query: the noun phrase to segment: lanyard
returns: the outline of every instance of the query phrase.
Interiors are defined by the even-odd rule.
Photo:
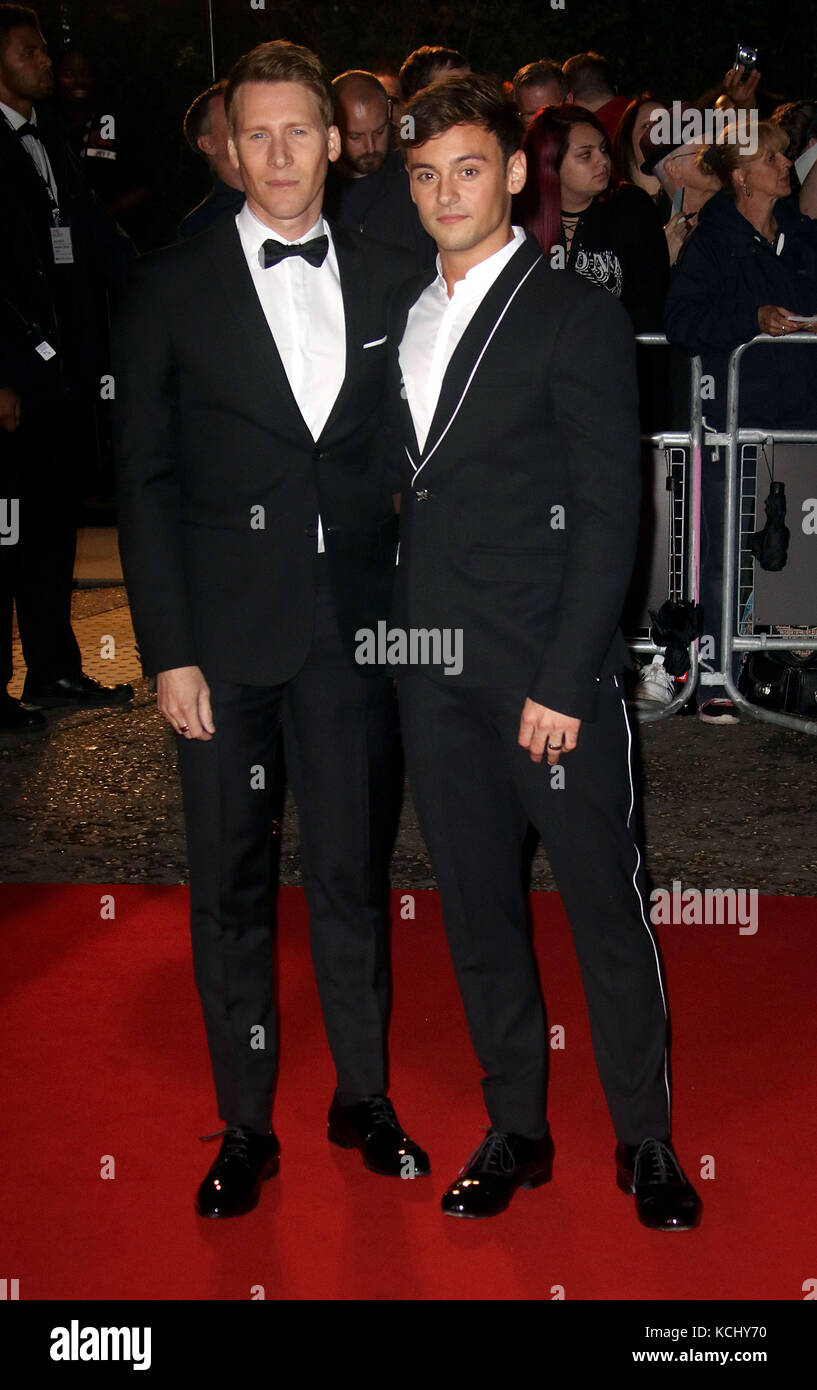
[[[19,136],[18,131],[3,113],[7,124],[25,151],[44,186],[51,210],[52,225],[56,227],[61,226],[61,218],[59,204],[51,180],[52,173],[49,177],[50,164],[44,144],[39,137],[35,137],[42,147],[44,159],[42,167],[39,162],[23,144],[24,137]]]

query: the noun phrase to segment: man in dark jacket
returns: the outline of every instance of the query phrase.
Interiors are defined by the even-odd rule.
[[[666,1004],[657,949],[645,908],[641,854],[633,835],[631,737],[620,681],[627,650],[617,624],[632,569],[638,511],[638,424],[632,326],[620,306],[577,276],[556,273],[534,238],[511,224],[511,197],[522,189],[526,172],[520,121],[491,79],[472,75],[424,89],[410,103],[414,134],[406,143],[412,195],[439,248],[438,273],[418,277],[397,293],[389,323],[391,412],[401,484],[401,534],[394,625],[410,638],[447,635],[461,654],[456,666],[416,650],[399,682],[402,729],[415,804],[438,880],[446,931],[474,1046],[485,1073],[483,1089],[492,1129],[443,1196],[443,1212],[454,1217],[489,1217],[505,1209],[518,1187],[537,1187],[550,1177],[554,1149],[546,1113],[547,1039],[521,884],[521,845],[528,820],[540,833],[568,914],[582,970],[597,1062],[617,1137],[617,1183],[634,1196],[640,1220],[662,1230],[688,1230],[700,1220],[700,1201],[681,1171],[670,1142]]]
[[[193,151],[204,156],[209,167],[213,183],[209,194],[185,216],[178,229],[178,239],[183,240],[200,233],[215,220],[226,213],[236,214],[243,203],[245,196],[240,174],[230,163],[227,145],[229,135],[224,107],[224,91],[227,83],[225,79],[214,84],[195,98],[185,115],[184,122],[185,139]]]
[[[388,95],[375,75],[362,71],[348,71],[333,80],[336,103],[336,118],[341,138],[341,156],[327,179],[326,209],[338,223],[352,231],[410,251],[419,267],[430,266],[436,253],[433,241],[423,229],[410,195],[406,171],[401,151],[391,150],[391,130]]]
[[[135,251],[95,197],[49,116],[34,105],[50,95],[53,85],[51,63],[35,12],[18,5],[0,6],[0,328],[0,463],[6,518],[0,551],[0,729],[23,730],[44,722],[41,715],[25,709],[5,692],[12,675],[12,613],[14,600],[27,670],[22,702],[38,707],[119,705],[133,696],[129,684],[106,688],[82,673],[80,653],[69,621],[76,534],[75,513],[83,447],[105,364],[106,340],[105,286],[117,284]]]
[[[270,970],[270,795],[279,722],[283,725],[287,770],[299,809],[313,960],[338,1086],[329,1111],[328,1140],[361,1151],[370,1170],[395,1176],[428,1174],[428,1157],[405,1136],[386,1095],[387,962],[389,828],[395,731],[393,694],[388,672],[362,670],[354,660],[354,633],[388,614],[398,533],[392,500],[381,466],[379,441],[386,382],[387,300],[412,271],[411,257],[334,227],[321,213],[326,171],[339,146],[330,82],[314,53],[274,40],[239,58],[225,90],[233,159],[241,171],[248,199],[236,217],[223,218],[197,237],[144,258],[136,266],[113,332],[117,385],[117,452],[123,564],[146,674],[156,674],[158,706],[178,735],[189,856],[194,967],[204,1015],[223,1136],[222,1149],[197,1192],[197,1211],[221,1219],[253,1209],[265,1179],[278,1170],[279,1147],[269,1122],[278,1061],[276,1005]]]

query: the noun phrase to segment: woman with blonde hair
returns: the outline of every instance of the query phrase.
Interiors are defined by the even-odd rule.
[[[801,321],[817,315],[817,223],[802,214],[791,192],[788,136],[779,126],[763,121],[756,126],[757,146],[737,143],[730,128],[701,156],[720,178],[721,188],[701,209],[698,222],[672,274],[666,312],[666,333],[671,342],[702,358],[703,374],[713,379],[714,393],[704,404],[706,424],[720,430],[725,424],[728,355],[739,345],[762,333],[776,338],[817,326]],[[739,424],[767,428],[817,428],[817,348],[796,344],[782,351],[772,343],[753,348],[742,360]],[[720,648],[722,601],[724,479],[723,451],[705,451],[701,496],[701,594],[705,630]],[[723,687],[711,686],[699,715],[708,722],[733,723],[737,715]]]
[[[701,210],[698,223],[672,275],[666,310],[666,331],[670,341],[704,358],[704,371],[715,376],[716,394],[708,413],[709,424],[724,423],[727,360],[733,348],[762,332],[776,337],[816,326],[797,321],[817,314],[817,225],[801,213],[791,194],[790,161],[785,153],[789,138],[780,127],[770,122],[759,122],[755,147],[737,141],[731,128],[700,156],[719,178],[722,188]],[[814,421],[817,374],[817,354],[809,347],[788,349],[785,355],[761,347],[751,351],[742,367],[742,423],[796,427]]]

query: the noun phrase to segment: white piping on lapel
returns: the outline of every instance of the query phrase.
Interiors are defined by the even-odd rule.
[[[426,459],[417,467],[408,450],[407,446],[404,447],[411,466],[415,470],[412,477],[413,484],[422,470],[431,459],[453,423],[461,407],[475,374],[492,339],[516,295],[519,291],[532,271],[545,256],[540,254],[513,290],[505,304],[483,346],[466,383],[460,398],[445,428],[440,435]]]

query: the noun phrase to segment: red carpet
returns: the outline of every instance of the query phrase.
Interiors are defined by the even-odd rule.
[[[817,1277],[817,1221],[814,1197],[817,1121],[815,1095],[817,944],[815,899],[760,898],[758,934],[741,936],[736,925],[660,927],[673,1021],[674,1141],[704,1200],[704,1225],[691,1235],[659,1235],[639,1227],[631,1200],[616,1190],[613,1174],[614,1137],[593,1063],[583,997],[566,921],[556,895],[533,895],[536,937],[551,1025],[564,1026],[566,1047],[551,1054],[550,1116],[557,1148],[553,1183],[518,1194],[506,1214],[486,1222],[457,1222],[440,1214],[439,1196],[482,1136],[481,1089],[445,946],[436,893],[415,892],[416,921],[401,920],[395,892],[392,1095],[403,1124],[432,1153],[433,1177],[411,1182],[370,1176],[357,1155],[328,1147],[324,1124],[334,1081],[308,956],[305,910],[300,889],[281,890],[279,935],[282,1065],[274,1123],[282,1143],[281,1175],[266,1185],[257,1211],[232,1222],[204,1222],[193,1213],[193,1192],[218,1149],[196,1137],[218,1129],[201,1018],[189,958],[186,891],[180,888],[8,885],[0,887],[3,922],[4,1205],[0,1276],[19,1279],[20,1299],[248,1300],[261,1284],[267,1299],[552,1299],[742,1299],[803,1300],[803,1281]],[[100,898],[114,894],[115,920],[100,919]],[[115,1161],[115,1178],[99,1177],[108,1155]],[[699,1178],[710,1155],[715,1176]]]

